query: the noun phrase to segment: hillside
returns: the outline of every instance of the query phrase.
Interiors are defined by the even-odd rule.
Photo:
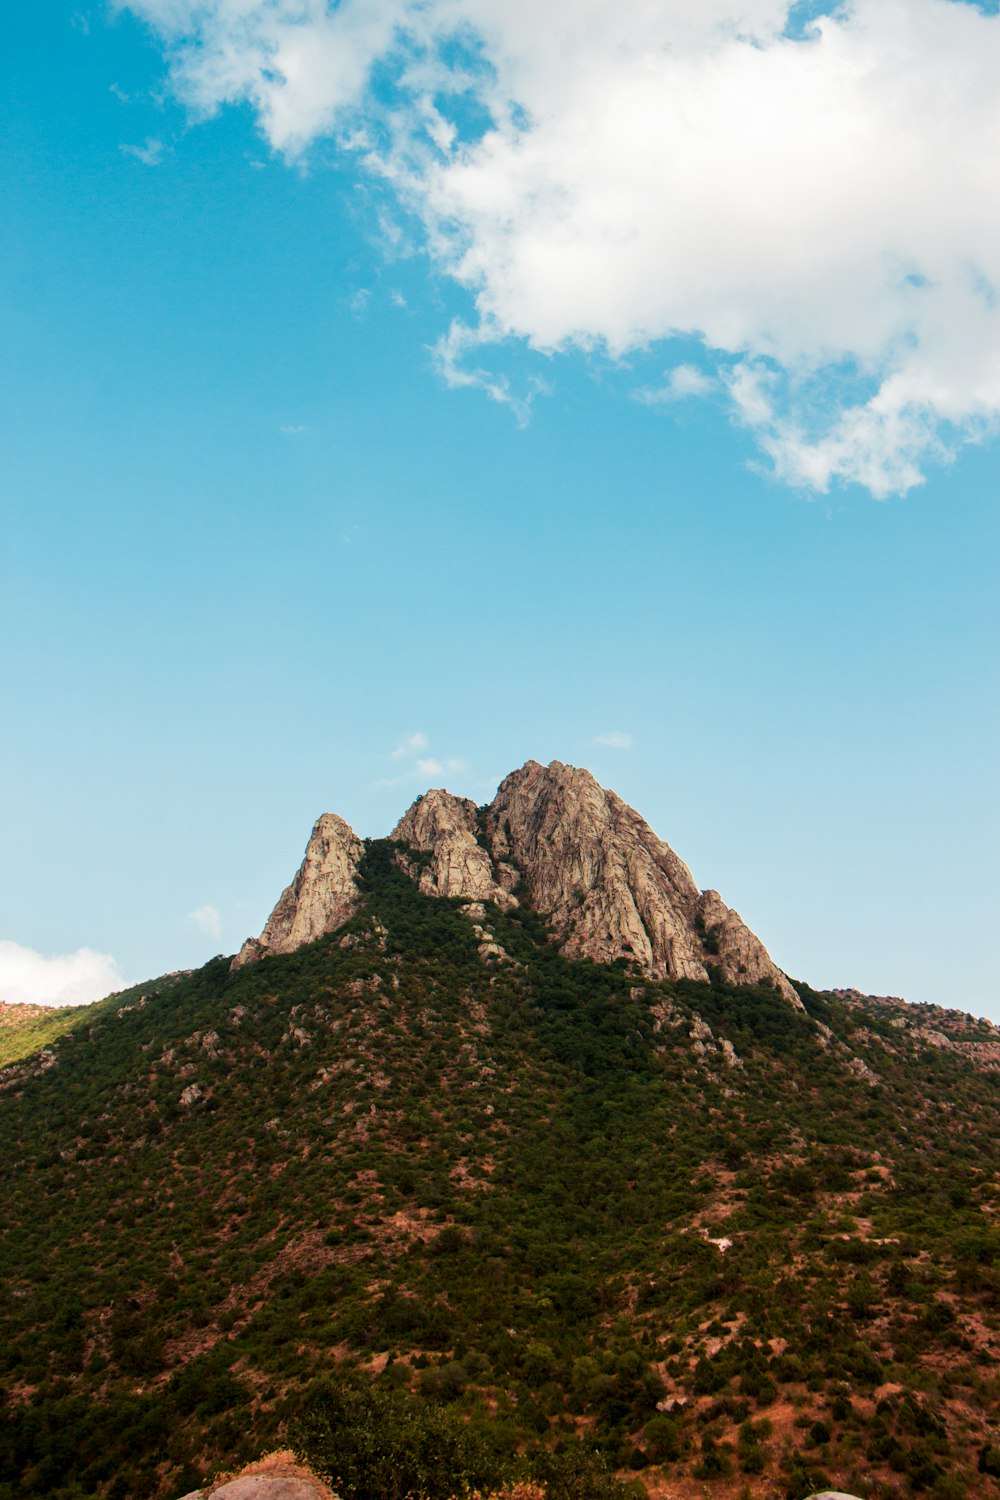
[[[385,840],[365,843],[355,869],[356,899],[346,924],[291,951],[234,966],[222,959],[78,1013],[72,1030],[0,1073],[0,1164],[8,1189],[0,1252],[6,1296],[0,1309],[0,1499],[179,1496],[201,1484],[207,1461],[228,1469],[288,1441],[347,1497],[445,1496],[530,1475],[556,1500],[613,1493],[601,1459],[656,1500],[806,1495],[826,1484],[865,1496],[1000,1496],[1000,1182],[997,1145],[1000,1032],[973,1017],[853,993],[819,994],[795,980],[796,1005],[775,986],[650,975],[636,958],[604,963],[565,955],[531,902],[482,903],[426,890],[433,852]]]
[[[51,1007],[27,1003],[12,1003],[0,1001],[0,1068],[35,1053],[76,1025],[78,1020],[74,1007]]]

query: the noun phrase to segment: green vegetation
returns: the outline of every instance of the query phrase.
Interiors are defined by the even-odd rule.
[[[83,1024],[84,1011],[78,1007],[47,1008],[41,1006],[0,1004],[0,1068],[36,1054],[77,1025]],[[96,1007],[86,1007],[88,1012]]]
[[[9,1193],[0,1235],[0,1499],[174,1496],[200,1483],[202,1457],[227,1469],[291,1437],[349,1498],[393,1500],[537,1483],[555,1500],[614,1494],[605,1464],[639,1484],[660,1468],[734,1499],[759,1480],[797,1500],[821,1482],[887,1497],[998,1496],[1000,1261],[996,1069],[971,1058],[991,1038],[971,1019],[808,991],[800,1014],[771,990],[643,981],[625,967],[563,961],[532,913],[489,911],[490,927],[511,961],[485,964],[458,904],[421,897],[384,840],[368,846],[365,907],[338,933],[297,953],[231,972],[225,959],[90,1008],[50,1047],[56,1063],[30,1056],[0,1075],[0,1162]]]

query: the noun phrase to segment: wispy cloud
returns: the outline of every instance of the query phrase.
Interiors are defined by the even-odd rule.
[[[394,787],[426,779],[464,771],[467,767],[464,758],[452,755],[440,757],[424,755],[430,745],[429,737],[421,730],[406,735],[391,753],[391,758],[398,762],[412,762],[393,776],[380,778],[374,784],[380,787]]]
[[[446,333],[430,349],[434,364],[442,379],[452,389],[480,389],[492,400],[509,408],[519,426],[527,425],[534,399],[550,391],[549,383],[532,376],[523,392],[515,393],[508,378],[473,361],[477,350],[495,345],[499,340],[487,326],[474,328],[455,318]]]
[[[619,730],[612,730],[595,736],[594,744],[601,747],[623,750],[633,748],[633,738],[630,733]]]
[[[122,144],[119,149],[124,154],[134,159],[146,167],[155,167],[160,165],[167,149],[161,140],[154,138],[147,138],[144,144],[140,145],[132,144]]]
[[[113,82],[109,87],[109,92],[123,104],[127,104],[131,103],[131,97],[117,82]]]
[[[210,904],[205,904],[187,914],[187,920],[191,922],[206,936],[216,939],[221,938],[222,926],[222,918],[216,907]]]
[[[405,736],[392,752],[392,758],[399,759],[418,754],[429,747],[429,738],[423,731],[416,731]]]
[[[443,759],[433,758],[426,758],[418,760],[415,769],[417,774],[424,776],[437,776],[453,772],[465,771],[466,763],[463,758],[451,756]]]
[[[0,1000],[10,1003],[30,1003],[55,1006],[88,1003],[124,987],[124,980],[120,967],[113,957],[85,947],[67,955],[47,956],[11,941],[0,941]]]
[[[279,430],[281,434],[291,436],[297,436],[305,433],[307,429],[305,424],[284,424],[280,426]]]

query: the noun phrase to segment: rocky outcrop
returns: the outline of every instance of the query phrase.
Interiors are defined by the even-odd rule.
[[[546,767],[531,762],[505,779],[487,813],[488,834],[495,857],[509,860],[521,871],[530,904],[548,919],[566,955],[608,962],[620,957],[633,961],[649,976],[707,980],[711,963],[732,983],[772,982],[791,1003],[799,1005],[798,995],[759,941],[713,890],[700,893],[687,866],[636,812],[611,791],[604,790],[589,772],[555,762]]]
[[[435,789],[418,798],[396,826],[390,837],[429,857],[423,861],[403,861],[405,867],[425,894],[443,897],[463,897],[475,902],[491,901],[504,908],[518,904],[508,891],[517,879],[514,870],[496,871],[490,853],[478,840],[478,809],[471,800],[457,797],[443,790]]]
[[[699,899],[695,920],[707,950],[718,964],[724,976],[732,982],[757,984],[772,981],[782,994],[794,1004],[800,1004],[798,994],[773,962],[763,944],[747,926],[737,912],[725,906],[718,892],[706,889]]]
[[[634,960],[652,977],[708,978],[692,916],[699,892],[686,866],[619,797],[601,787],[589,772],[554,762],[547,767],[532,761],[503,780],[486,819],[496,856],[507,858],[521,870],[530,904],[549,921],[566,955],[605,962],[620,958]]]
[[[335,814],[323,814],[315,824],[301,865],[292,883],[283,891],[259,938],[248,938],[233,962],[234,969],[268,955],[291,952],[342,925],[355,911],[361,897],[356,878],[365,847],[345,821]]]
[[[235,1477],[220,1480],[201,1489],[187,1493],[182,1500],[338,1500],[333,1491],[313,1474],[310,1469],[296,1461],[292,1453],[286,1450],[269,1455],[247,1466]]]
[[[686,865],[634,810],[586,771],[554,761],[546,767],[532,760],[504,780],[487,808],[438,788],[418,798],[392,831],[399,864],[428,896],[465,899],[481,922],[487,901],[507,910],[523,901],[544,917],[565,956],[607,962],[625,958],[650,977],[708,981],[712,966],[730,983],[772,983],[791,1004],[800,1005],[798,995],[753,933],[713,890],[700,891]],[[317,822],[300,870],[279,901],[260,938],[247,940],[233,966],[270,954],[288,952],[338,927],[352,915],[360,899],[357,876],[364,847],[346,823],[329,813]]]

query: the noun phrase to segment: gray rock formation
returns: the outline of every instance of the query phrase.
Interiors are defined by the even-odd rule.
[[[773,982],[789,1002],[799,1006],[798,996],[760,942],[713,891],[700,892],[685,864],[618,795],[601,787],[589,772],[555,762],[545,767],[533,761],[504,779],[486,817],[494,857],[511,861],[522,873],[530,904],[548,919],[566,955],[606,962],[620,957],[635,961],[648,976],[708,980],[707,963],[717,964],[724,978],[733,983]]]
[[[700,895],[696,916],[697,929],[704,934],[704,942],[727,979],[735,983],[758,983],[772,981],[787,999],[798,1006],[800,1002],[797,993],[774,963],[761,942],[750,930],[736,911],[726,907],[715,890],[706,890]]]
[[[707,981],[713,964],[730,983],[772,983],[793,1006],[801,1004],[795,990],[736,912],[726,907],[715,890],[699,891],[686,865],[634,810],[585,771],[555,761],[546,767],[532,760],[503,780],[492,803],[480,813],[473,802],[436,788],[416,800],[394,829],[392,838],[403,846],[398,862],[426,895],[468,900],[482,921],[484,901],[509,909],[523,900],[544,917],[565,956],[604,962],[625,958],[651,977]],[[288,952],[342,925],[358,905],[357,871],[364,847],[346,824],[329,813],[317,821],[300,870],[279,901],[260,938],[247,940],[233,966],[271,954]]]
[[[357,878],[358,867],[364,852],[364,845],[343,819],[333,814],[323,814],[315,824],[302,863],[291,884],[282,893],[259,938],[248,938],[232,963],[234,968],[268,955],[291,952],[339,927],[352,915],[360,900]]]
[[[608,961],[621,957],[634,960],[651,976],[708,979],[692,915],[700,894],[686,866],[666,845],[657,840],[643,820],[613,793],[605,791],[589,772],[554,762],[547,767],[531,762],[503,780],[488,815],[492,847],[521,869],[531,905],[547,918],[566,956]]]
[[[430,856],[428,862],[405,862],[405,866],[425,894],[443,897],[464,897],[475,902],[492,901],[505,908],[518,904],[499,880],[490,853],[478,841],[477,807],[472,801],[435,789],[428,792],[414,803],[393,830],[392,838]],[[509,870],[506,877],[508,886],[516,882],[516,872]]]

